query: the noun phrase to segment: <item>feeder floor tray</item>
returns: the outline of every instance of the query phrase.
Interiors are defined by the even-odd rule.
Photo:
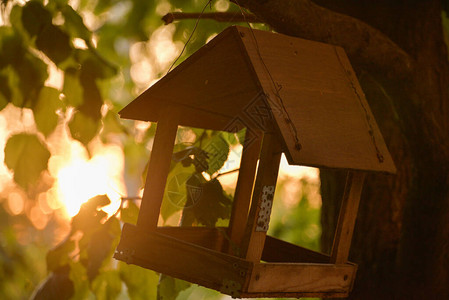
[[[324,261],[330,257],[323,254],[302,248],[267,236],[262,258],[265,262],[253,262],[219,251],[223,244],[221,229],[199,228],[160,228],[156,231],[144,231],[133,225],[125,224],[120,242],[114,257],[127,263],[136,265],[220,291],[233,297],[347,297],[352,287],[357,268],[355,264],[349,263],[342,264],[320,263],[316,261]],[[311,259],[312,263],[298,262],[298,258],[293,262],[285,261],[292,257],[295,251],[299,253],[305,253],[305,257]]]

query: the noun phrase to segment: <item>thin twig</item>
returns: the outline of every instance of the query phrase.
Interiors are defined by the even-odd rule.
[[[226,175],[236,172],[237,172],[241,169],[237,168],[239,169],[236,169],[228,171],[221,173],[219,173],[214,177],[217,178],[220,176]]]
[[[162,18],[166,25],[170,24],[176,20],[193,19],[209,19],[214,20],[220,22],[232,22],[237,23],[242,22],[259,23],[263,22],[254,15],[246,13],[243,17],[240,12],[223,12],[201,13],[192,13],[176,12],[166,13]]]

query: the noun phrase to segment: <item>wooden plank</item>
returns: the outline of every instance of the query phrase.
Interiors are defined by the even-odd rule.
[[[157,232],[161,234],[169,236],[183,241],[217,251],[221,251],[223,243],[225,239],[223,234],[227,229],[223,227],[214,228],[200,227],[157,227]]]
[[[351,264],[332,265],[330,264],[301,264],[279,263],[255,264],[253,269],[249,286],[246,292],[251,293],[299,293],[326,296],[326,293],[348,293],[352,286],[356,271],[356,266]]]
[[[233,283],[235,287],[239,287],[234,291],[245,289],[247,286],[252,267],[251,263],[239,258],[198,246],[152,231],[144,231],[135,226],[126,223],[123,229],[121,239],[114,257],[127,263],[136,265],[207,287],[226,292],[224,285],[228,283]]]
[[[259,213],[261,209],[262,196],[266,188],[275,190],[281,156],[282,152],[280,142],[274,134],[270,133],[265,133],[262,143],[262,147],[253,195],[252,194],[251,206],[246,227],[244,236],[241,243],[241,252],[240,256],[245,258],[250,261],[255,262],[260,262],[261,257],[265,241],[266,231],[262,230],[256,230],[259,224],[258,223]]]
[[[178,118],[176,111],[170,111],[170,107],[167,107],[158,122],[151,153],[143,196],[137,222],[138,226],[151,230],[155,230],[157,226],[161,204],[163,197],[164,191],[173,151],[174,144],[178,126],[177,124]]]
[[[280,262],[291,263],[295,262],[300,263],[330,263],[330,256],[325,254],[301,247],[281,240],[267,235],[262,255],[262,260],[268,262]]]
[[[250,204],[259,156],[261,149],[263,134],[259,134],[258,136],[246,138],[242,153],[242,156],[237,184],[234,197],[231,217],[228,229],[228,234],[231,244],[228,245],[228,253],[237,255],[235,247],[241,244],[247,222]]]
[[[229,131],[227,125],[232,122],[232,118],[221,114],[213,113],[208,111],[187,106],[188,105],[180,105],[178,104],[173,106],[179,111],[179,125],[190,127],[212,129],[212,130]]]
[[[253,68],[265,92],[269,97],[279,129],[288,148],[286,155],[291,164],[325,167],[395,172],[395,168],[366,100],[347,58],[342,49],[334,46],[269,32],[237,27],[251,63],[248,67]],[[301,150],[296,149],[295,134],[302,146]],[[379,160],[375,144],[384,158],[383,162]]]
[[[349,171],[348,174],[344,193],[340,209],[338,221],[336,228],[333,245],[331,253],[331,262],[338,264],[345,263],[348,258],[353,232],[357,215],[360,198],[363,186],[363,182],[365,177],[365,173],[352,171]]]
[[[335,52],[338,57],[340,62],[345,70],[348,80],[352,83],[355,93],[360,96],[358,98],[362,107],[367,109],[363,109],[363,113],[367,114],[367,115],[370,120],[370,126],[372,126],[373,141],[375,142],[382,157],[383,161],[381,164],[383,165],[383,169],[390,173],[396,173],[397,169],[386,145],[383,137],[375,119],[369,107],[368,102],[362,89],[355,73],[345,52],[343,48],[335,46]]]
[[[159,110],[167,103],[178,103],[193,108],[197,108],[209,111],[211,113],[221,114],[231,117],[236,116],[245,105],[262,90],[246,66],[246,62],[241,53],[242,49],[240,45],[237,29],[231,27],[226,30],[202,47],[169,73],[134,100],[118,113],[124,118],[153,120],[157,115]]]
[[[349,292],[256,292],[250,293],[246,292],[242,292],[238,297],[245,298],[302,298],[304,297],[309,298],[346,298],[349,296]]]

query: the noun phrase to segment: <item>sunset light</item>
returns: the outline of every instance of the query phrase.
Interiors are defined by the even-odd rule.
[[[123,155],[119,146],[102,146],[89,161],[83,154],[83,151],[73,151],[73,157],[68,163],[64,163],[57,173],[56,178],[57,178],[56,189],[59,201],[63,204],[69,217],[73,216],[78,212],[81,205],[89,199],[97,195],[107,194],[111,201],[111,204],[103,209],[109,214],[113,214],[120,205],[120,198],[123,193],[124,188],[121,178],[121,174],[123,170]],[[77,147],[75,144],[72,149]]]

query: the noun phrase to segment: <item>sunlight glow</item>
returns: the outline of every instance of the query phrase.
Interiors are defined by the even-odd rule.
[[[94,196],[103,194],[107,194],[112,203],[103,209],[110,215],[114,213],[120,205],[120,200],[121,194],[124,189],[123,182],[121,176],[123,169],[123,154],[119,146],[111,145],[101,146],[92,157],[91,159],[87,159],[82,151],[78,151],[76,145],[72,145],[72,159],[67,163],[62,163],[62,167],[58,170],[56,175],[57,181],[56,185],[58,198],[64,205],[68,215],[71,217],[77,214],[81,205]]]
[[[13,215],[17,215],[23,212],[25,203],[23,198],[19,193],[15,192],[11,192],[8,196],[8,205],[10,210]]]

